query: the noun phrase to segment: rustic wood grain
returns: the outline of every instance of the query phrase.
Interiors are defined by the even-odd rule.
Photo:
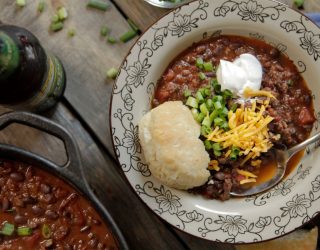
[[[59,57],[62,61],[66,70],[67,78],[67,87],[65,95],[68,100],[80,115],[84,117],[92,130],[97,131],[97,135],[104,144],[111,149],[108,118],[109,102],[112,89],[112,81],[106,78],[106,71],[110,68],[119,66],[128,51],[134,40],[124,44],[122,42],[112,45],[106,43],[106,38],[100,36],[100,28],[105,25],[111,29],[110,34],[117,38],[130,28],[126,20],[112,4],[106,12],[86,7],[87,1],[78,1],[56,0],[46,1],[46,7],[43,13],[37,13],[37,8],[38,0],[27,0],[27,5],[23,8],[16,8],[15,1],[9,0],[0,0],[0,20],[5,23],[13,24],[28,28],[32,32],[38,37],[41,43],[46,49]],[[65,21],[64,29],[55,33],[49,31],[51,19],[58,7],[64,5],[68,11],[70,17]],[[76,34],[73,38],[68,37],[68,30],[72,28],[76,30]]]
[[[60,103],[53,114],[47,113],[46,116],[62,125],[70,131],[75,137],[80,149],[82,161],[85,168],[85,174],[89,182],[106,208],[110,211],[110,213],[122,231],[129,244],[130,249],[147,249],[185,249],[181,243],[162,221],[149,210],[145,206],[121,176],[119,167],[112,158],[100,151],[90,136],[83,128],[77,119]],[[55,162],[61,161],[61,154],[65,154],[61,141],[49,136],[42,132],[20,125],[18,126],[14,125],[0,132],[0,143],[9,143],[17,146],[21,146],[26,149],[37,153],[43,156],[48,157]],[[4,109],[0,109],[0,114],[4,112]]]

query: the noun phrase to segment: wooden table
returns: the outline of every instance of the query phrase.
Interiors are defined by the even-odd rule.
[[[109,103],[113,81],[105,79],[106,70],[111,67],[118,67],[135,41],[135,39],[127,43],[107,44],[104,38],[100,36],[100,27],[105,25],[111,28],[111,35],[118,37],[129,29],[127,18],[132,19],[139,27],[142,32],[158,18],[164,14],[166,10],[156,8],[147,4],[141,0],[114,0],[110,2],[111,6],[106,12],[86,8],[87,1],[48,0],[44,12],[40,14],[36,12],[38,0],[26,0],[27,4],[23,9],[16,8],[14,0],[0,0],[0,18],[2,22],[26,27],[37,36],[45,48],[60,57],[65,67],[68,81],[65,96],[55,109],[44,114],[46,116],[62,125],[72,132],[78,143],[89,182],[122,231],[131,249],[234,249],[233,246],[206,241],[186,234],[175,229],[160,219],[147,208],[129,186],[116,162],[111,142],[109,127]],[[0,143],[9,143],[37,153],[61,164],[67,160],[60,140],[35,130],[19,125],[12,125],[0,132]],[[61,31],[54,33],[49,32],[50,19],[60,5],[66,6],[69,16],[65,23],[65,28]],[[67,34],[70,28],[76,29],[76,35],[70,39]],[[5,108],[0,108],[0,113],[6,112]]]

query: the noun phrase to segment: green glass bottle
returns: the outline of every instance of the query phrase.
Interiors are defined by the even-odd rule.
[[[36,37],[32,33],[25,29],[20,27],[9,25],[0,25],[0,104],[8,107],[14,109],[26,110],[34,112],[41,112],[51,108],[57,103],[62,96],[64,92],[66,84],[66,78],[65,71],[62,64],[58,58],[53,55],[46,52],[41,45]]]

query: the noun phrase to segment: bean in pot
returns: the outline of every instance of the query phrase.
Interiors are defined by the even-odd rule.
[[[18,214],[14,217],[14,219],[15,223],[19,224],[23,224],[27,223],[27,218],[25,216]]]
[[[59,217],[58,213],[56,213],[56,212],[51,210],[47,210],[46,212],[45,210],[45,215],[48,219],[55,220]]]
[[[20,182],[24,180],[25,178],[22,174],[17,172],[14,172],[10,174],[10,178],[15,181],[18,182]]]

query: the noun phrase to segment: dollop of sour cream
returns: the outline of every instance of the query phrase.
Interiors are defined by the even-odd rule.
[[[220,63],[217,70],[217,81],[221,86],[221,90],[228,89],[238,96],[242,96],[245,89],[249,88],[253,90],[259,90],[261,86],[262,76],[262,67],[258,59],[254,56],[250,54],[241,54],[239,58],[238,58],[232,62],[224,60],[220,60]]]

